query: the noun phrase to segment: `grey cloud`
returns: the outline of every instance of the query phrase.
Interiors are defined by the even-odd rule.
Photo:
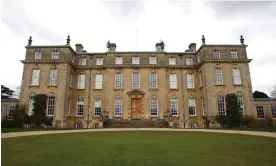
[[[111,15],[115,17],[118,21],[131,22],[135,22],[139,20],[140,16],[144,11],[144,6],[143,2],[139,1],[101,1],[107,8]]]
[[[209,5],[211,8],[215,10],[215,14],[217,18],[222,19],[228,19],[239,18],[239,17],[256,19],[263,20],[275,20],[276,12],[276,2],[268,1],[258,1],[260,2],[254,1],[226,1],[219,2],[217,1],[214,1],[210,2],[206,2],[206,5]]]
[[[29,36],[33,35],[28,33],[33,32],[31,33],[35,32],[42,38],[50,41],[55,43],[60,42],[60,35],[48,29],[37,24],[29,17],[27,12],[24,8],[24,1],[12,0],[4,0],[2,4],[2,16],[1,21],[6,24],[11,28],[12,32],[16,33],[19,35],[31,35]]]

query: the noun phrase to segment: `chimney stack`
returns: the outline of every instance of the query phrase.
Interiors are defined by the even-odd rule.
[[[76,44],[75,46],[77,54],[79,52],[81,52],[83,51],[83,47],[82,44]]]
[[[190,43],[189,47],[188,47],[191,53],[192,52],[196,52],[196,43]]]

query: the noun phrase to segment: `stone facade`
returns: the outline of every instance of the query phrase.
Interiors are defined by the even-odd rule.
[[[245,114],[257,115],[253,108],[253,102],[252,89],[249,66],[250,59],[248,59],[246,51],[247,45],[242,44],[230,45],[209,45],[204,42],[198,50],[194,43],[190,44],[189,49],[184,52],[166,52],[164,49],[164,42],[156,43],[156,51],[140,52],[120,52],[116,51],[116,44],[108,42],[107,47],[107,52],[86,52],[81,44],[76,44],[76,52],[70,45],[70,40],[66,45],[48,46],[33,46],[30,41],[26,49],[25,60],[21,60],[24,65],[20,98],[20,103],[24,104],[28,107],[30,96],[37,94],[45,94],[49,96],[55,96],[54,116],[54,125],[58,127],[73,127],[76,123],[83,127],[91,128],[96,124],[101,126],[99,115],[95,117],[95,101],[101,101],[101,111],[107,111],[110,119],[132,119],[134,116],[133,111],[139,119],[163,119],[166,112],[171,109],[171,99],[176,99],[177,115],[172,117],[173,122],[181,128],[190,128],[192,124],[196,124],[196,127],[203,127],[203,121],[202,116],[204,111],[206,115],[218,115],[218,95],[225,95],[228,93],[236,93],[243,97]],[[49,85],[50,69],[57,69],[57,80],[56,85]],[[38,85],[33,86],[31,85],[33,69],[39,69],[40,72]],[[158,114],[151,117],[150,104],[151,99],[157,99]],[[122,73],[123,77],[122,88],[115,89],[115,73]],[[233,84],[233,69],[240,69],[240,74],[241,84],[237,85]],[[157,76],[157,88],[150,88],[149,74],[153,71]],[[215,71],[217,67],[222,70],[223,83],[219,85],[215,85],[216,75]],[[77,101],[79,97],[83,97],[83,115],[79,116],[76,115],[77,107]],[[133,72],[139,72],[139,88],[132,88],[132,78]],[[122,111],[121,116],[115,116],[115,100],[120,98]],[[189,98],[195,99],[195,114],[189,116]],[[170,89],[170,73],[176,74],[176,88]],[[85,74],[85,89],[78,88],[80,74]],[[187,78],[187,74],[193,74],[194,78],[193,88],[188,88]],[[95,88],[97,74],[101,74],[102,78],[101,82],[102,88]],[[213,53],[214,49],[220,51],[220,57],[214,57]],[[59,55],[57,59],[53,59],[52,54],[53,51],[58,51]],[[132,57],[139,57],[139,64],[133,64]],[[122,57],[122,64],[116,64],[116,57]],[[150,57],[156,57],[156,64],[150,64]],[[237,57],[231,58],[230,51],[236,51]],[[176,65],[169,64],[170,58],[175,58]],[[41,58],[35,58],[35,52],[41,52]],[[97,64],[97,58],[103,58],[103,64]],[[187,64],[187,58],[192,58],[192,64]],[[81,64],[81,58],[86,59],[86,63]],[[202,86],[200,86],[200,78],[199,73],[201,73]],[[136,100],[138,104],[132,104]]]

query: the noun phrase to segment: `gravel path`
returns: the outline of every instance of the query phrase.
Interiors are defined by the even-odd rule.
[[[72,133],[91,132],[110,131],[172,131],[181,132],[190,131],[205,132],[218,133],[237,134],[247,135],[260,136],[276,138],[276,132],[268,132],[250,131],[246,131],[228,130],[224,130],[204,129],[178,129],[160,128],[112,128],[108,129],[89,129],[73,130],[69,130],[49,131],[35,131],[21,132],[3,133],[1,134],[1,138],[8,138],[25,136],[42,135],[51,134],[68,133]]]

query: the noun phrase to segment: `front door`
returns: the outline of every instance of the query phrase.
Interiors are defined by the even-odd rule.
[[[133,98],[132,100],[131,98],[131,118],[134,119],[140,119],[141,117],[141,99],[137,98]]]

